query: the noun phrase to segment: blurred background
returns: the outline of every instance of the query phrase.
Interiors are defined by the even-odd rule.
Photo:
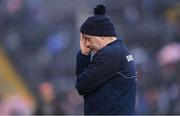
[[[137,114],[180,114],[180,28],[180,0],[0,0],[0,114],[6,114],[10,115],[15,114],[83,114],[83,98],[79,96],[74,86],[76,77],[75,74],[76,54],[79,50],[79,28],[83,22],[87,19],[87,17],[93,14],[93,8],[98,4],[104,4],[107,8],[107,13],[112,19],[116,27],[119,38],[124,40],[134,57],[138,73],[138,81],[136,110]]]

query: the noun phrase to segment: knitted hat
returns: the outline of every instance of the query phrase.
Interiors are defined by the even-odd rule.
[[[88,35],[99,36],[112,36],[116,37],[117,36],[116,33],[115,28],[110,18],[106,14],[106,7],[102,5],[98,5],[95,9],[94,7],[94,16],[88,17],[88,18],[83,24],[80,29],[80,33],[81,32]]]

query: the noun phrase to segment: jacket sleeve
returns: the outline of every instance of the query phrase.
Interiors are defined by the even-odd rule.
[[[79,51],[77,55],[76,64],[76,76],[78,77],[81,73],[88,65],[90,62],[91,55],[84,55]]]
[[[117,64],[115,60],[115,56],[112,56],[111,54],[103,52],[99,52],[98,54],[97,52],[95,56],[94,56],[92,61],[85,67],[81,66],[78,61],[77,66],[78,67],[79,67],[77,72],[76,88],[78,91],[80,95],[87,95],[93,92],[103,85],[104,83],[113,77],[117,70],[117,68],[116,64]],[[83,71],[80,67],[83,67],[84,69]]]

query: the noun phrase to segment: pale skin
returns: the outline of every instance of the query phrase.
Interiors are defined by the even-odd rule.
[[[96,52],[104,47],[108,44],[118,39],[115,37],[109,37],[97,36],[93,36],[81,33],[80,34],[80,45],[81,53],[85,55],[89,55],[91,51],[95,54]]]

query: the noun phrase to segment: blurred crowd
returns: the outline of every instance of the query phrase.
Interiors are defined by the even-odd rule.
[[[0,88],[0,114],[83,114],[83,100],[81,96],[79,96],[74,86],[76,77],[75,74],[76,54],[79,49],[79,28],[83,21],[93,12],[90,10],[100,3],[106,5],[107,9],[107,13],[112,19],[116,27],[119,38],[125,41],[134,57],[137,68],[138,74],[137,100],[136,109],[137,114],[180,114],[180,45],[180,0],[94,0],[78,0],[74,1],[60,0],[0,0],[0,48],[2,48],[9,57],[8,57],[16,69],[22,76],[23,81],[36,100],[36,105],[31,111],[26,102],[22,102],[22,105],[17,105],[13,108],[11,104],[17,104],[17,100],[21,101],[22,99],[15,96],[15,100],[6,100],[6,96],[2,94]],[[6,106],[7,108],[3,110]]]

